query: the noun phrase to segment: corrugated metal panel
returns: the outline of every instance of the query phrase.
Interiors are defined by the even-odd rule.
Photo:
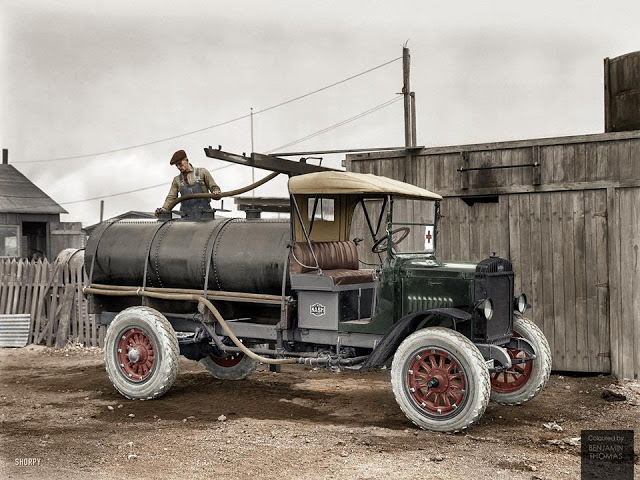
[[[9,315],[0,315],[0,347],[23,347],[27,345],[29,335],[30,321],[30,314],[13,314]]]

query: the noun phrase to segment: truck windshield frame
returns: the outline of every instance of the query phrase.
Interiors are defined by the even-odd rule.
[[[394,257],[406,255],[414,256],[417,255],[425,256],[429,258],[435,258],[437,250],[437,242],[439,221],[441,217],[440,211],[441,201],[423,200],[426,202],[433,203],[433,220],[420,222],[402,221],[394,221],[393,216],[395,203],[393,198],[391,198],[390,207],[387,218],[386,232],[387,234],[387,253],[389,257]],[[431,251],[424,249],[409,249],[405,251],[398,250],[398,245],[393,243],[393,232],[400,228],[401,229],[415,227],[427,227],[430,226],[432,230],[426,230],[425,235],[431,234],[429,241],[433,240],[433,246]],[[400,244],[401,248],[404,245]],[[416,235],[414,231],[413,235]]]

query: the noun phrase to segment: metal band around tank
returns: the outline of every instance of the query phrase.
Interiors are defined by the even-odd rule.
[[[222,289],[222,285],[220,284],[220,280],[217,275],[218,268],[216,264],[216,252],[217,252],[216,248],[219,244],[219,240],[221,239],[222,235],[221,235],[225,228],[236,219],[230,218],[229,221],[224,222],[220,229],[220,230],[216,236],[215,240],[213,243],[213,249],[211,261],[207,265],[213,264],[217,287],[218,291]]]
[[[142,281],[142,289],[144,292],[146,285],[149,259],[151,252],[151,248],[156,237],[159,231],[166,225],[170,225],[173,221],[172,219],[161,222],[157,227],[154,232],[151,236],[147,246],[145,258],[145,262]]]
[[[229,218],[221,222],[213,229],[209,238],[207,242],[204,259],[206,263],[204,281],[203,292],[203,296],[207,299],[208,281],[211,264],[213,263],[212,252],[213,254],[214,245],[218,237],[222,230],[227,224],[233,220],[233,218]],[[218,289],[220,289],[219,281],[218,284]]]
[[[92,258],[90,270],[89,275],[89,280],[88,282],[90,286],[93,281],[93,275],[95,262],[99,245],[105,231],[112,225],[118,222],[120,220],[109,220],[98,226],[96,230],[91,236],[98,235],[98,239],[95,244],[93,251],[89,252]],[[85,250],[85,257],[87,252]]]

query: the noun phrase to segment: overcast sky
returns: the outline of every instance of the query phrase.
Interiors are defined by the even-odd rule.
[[[286,101],[399,57],[407,40],[412,56],[412,89],[417,96],[418,145],[452,145],[603,132],[603,59],[640,50],[640,3],[632,1],[493,2],[361,1],[160,1],[0,0],[0,131],[1,147],[9,149],[10,162],[70,213],[61,219],[92,224],[99,220],[99,200],[69,203],[157,185],[141,192],[105,198],[105,218],[130,210],[151,211],[162,204],[176,170],[167,163],[175,150],[184,148],[195,165],[214,170],[227,164],[204,157],[202,148],[221,144],[226,151],[250,152],[250,125],[247,119],[149,146],[72,160],[40,162],[34,161],[107,151],[154,141],[205,128]],[[359,114],[396,97],[402,86],[402,65],[399,61],[317,94],[255,116],[255,151],[266,152]],[[288,149],[301,150],[403,145],[402,101]],[[251,169],[235,165],[213,173],[224,191],[250,183]],[[285,182],[281,180],[260,188],[256,195],[286,195]],[[339,167],[340,157],[325,157],[325,164]]]

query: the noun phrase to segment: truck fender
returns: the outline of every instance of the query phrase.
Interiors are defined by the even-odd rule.
[[[417,330],[420,325],[426,320],[424,327],[434,326],[433,321],[437,318],[445,317],[451,319],[454,325],[454,330],[457,330],[457,324],[471,320],[472,316],[471,314],[462,310],[454,308],[438,308],[410,314],[404,317],[393,326],[381,340],[372,352],[359,370],[364,371],[385,365],[393,356],[404,339]]]

